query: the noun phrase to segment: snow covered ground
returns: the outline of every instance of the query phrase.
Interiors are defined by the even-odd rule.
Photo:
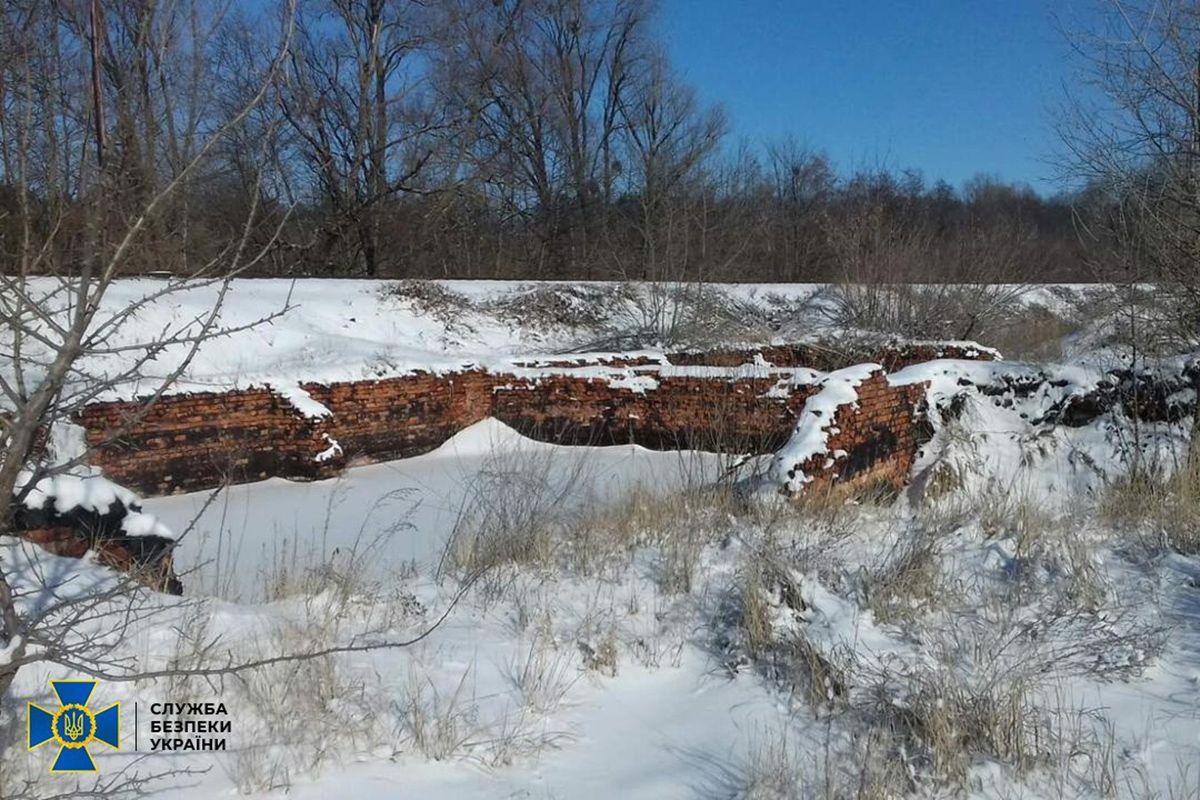
[[[1200,798],[1200,548],[1186,518],[1111,506],[1131,428],[1117,414],[1078,428],[1042,428],[1030,420],[1099,376],[1095,359],[1054,372],[1064,382],[1007,407],[974,396],[919,463],[920,490],[885,502],[788,504],[726,484],[728,456],[649,452],[637,447],[575,448],[529,442],[493,420],[474,426],[424,457],[351,469],[340,479],[302,484],[273,479],[224,491],[146,500],[144,508],[182,537],[177,556],[186,596],[106,594],[115,574],[91,562],[60,559],[7,539],[0,547],[31,615],[47,602],[68,636],[104,646],[106,670],[161,674],[132,681],[101,680],[97,700],[123,703],[122,749],[93,748],[106,797],[123,788],[152,797],[556,798],[802,798],[922,796]],[[603,346],[646,305],[628,300],[605,321],[571,322],[585,310],[554,300],[541,324],[513,315],[503,297],[529,305],[527,284],[439,284],[470,302],[414,295],[383,296],[378,282],[242,281],[225,311],[230,326],[290,305],[274,323],[207,344],[185,375],[180,390],[363,377],[507,361],[520,356]],[[156,704],[224,703],[224,751],[164,753],[153,748]],[[94,789],[91,777],[46,775],[50,752],[9,747],[0,761],[0,794],[37,797]],[[53,705],[48,679],[81,677],[78,671],[35,664],[21,669],[0,723],[10,742],[24,737],[24,702]],[[934,380],[933,399],[943,401],[988,367],[939,361],[892,380]],[[724,287],[730,297],[758,303],[770,294],[820,316],[821,287]],[[1177,462],[1185,442],[1178,427],[1137,431],[1136,446],[1160,463]],[[210,299],[199,293],[145,313],[144,328],[197,313]],[[220,675],[232,664],[330,648],[340,652]],[[153,280],[118,283],[117,304],[150,290]],[[1084,331],[1063,346],[1097,353],[1096,331]],[[754,336],[792,340],[794,332],[765,323]],[[1038,289],[1048,306],[1083,288]],[[197,668],[215,671],[201,678],[168,674]]]
[[[142,671],[307,650],[315,644],[409,638],[449,613],[429,637],[410,647],[344,654],[213,682],[166,678],[100,685],[105,699],[126,708],[125,752],[96,752],[102,775],[183,771],[143,787],[154,797],[207,798],[217,796],[504,798],[772,798],[845,796],[861,783],[881,792],[953,793],[959,784],[975,797],[1195,796],[1200,739],[1200,559],[1157,551],[1136,532],[1090,512],[1050,513],[1038,503],[957,496],[918,510],[906,504],[797,509],[767,502],[741,506],[697,489],[715,477],[711,460],[626,447],[591,450],[526,442],[496,422],[484,422],[419,459],[354,469],[342,480],[308,485],[273,481],[243,486],[208,506],[184,541],[182,563],[198,590],[182,601],[147,595],[119,650]],[[539,522],[518,512],[524,497],[540,490],[548,499],[536,512],[589,547],[585,559],[565,536],[551,552],[500,565],[453,605],[463,575],[441,558],[450,537],[483,533],[467,524],[474,504],[509,505],[518,525]],[[144,726],[154,702],[224,701],[232,724],[225,753],[150,753],[151,737],[143,726],[134,750],[128,715],[136,703]],[[3,557],[69,594],[112,578],[105,570],[5,543]],[[9,755],[8,779],[30,775],[47,794],[76,779],[44,775],[45,753]],[[149,509],[179,529],[207,499],[200,495],[150,500]],[[47,704],[47,678],[70,674],[23,669],[14,695]],[[956,711],[941,722],[985,728],[937,734],[937,702]],[[537,478],[506,493],[499,487],[521,473]],[[278,552],[281,536],[300,545],[299,555]],[[414,492],[373,506],[392,489]]]
[[[259,600],[259,581],[282,563],[304,569],[326,564],[334,550],[369,555],[367,578],[374,580],[409,568],[427,573],[437,564],[453,531],[472,504],[489,495],[520,491],[532,480],[540,490],[582,507],[620,500],[640,486],[653,486],[666,493],[718,477],[723,460],[714,454],[649,451],[636,445],[590,448],[556,446],[529,440],[490,418],[463,431],[431,453],[409,459],[353,468],[340,478],[301,484],[279,479],[234,486],[216,495],[204,493],[147,499],[143,507],[180,535],[175,566],[199,592],[237,599]]]

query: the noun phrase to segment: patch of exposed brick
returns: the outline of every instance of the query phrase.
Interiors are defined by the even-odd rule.
[[[91,551],[98,562],[127,573],[150,588],[175,594],[182,594],[182,585],[174,570],[172,550],[175,542],[158,536],[128,536],[121,529],[121,521],[129,511],[118,501],[104,514],[78,509],[63,514],[52,510],[17,508],[13,518],[12,535],[39,545],[42,549],[59,556],[81,558]]]

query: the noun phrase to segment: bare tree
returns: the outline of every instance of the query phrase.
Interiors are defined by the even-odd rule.
[[[536,274],[562,274],[565,264],[580,263],[589,275],[594,261],[592,253],[620,167],[614,155],[622,101],[631,75],[631,67],[641,56],[641,41],[649,9],[642,0],[511,0],[493,4],[476,17],[475,35],[465,42],[464,54],[474,66],[473,83],[481,88],[484,99],[474,153],[479,170],[507,215],[525,220],[537,238]]]
[[[1072,176],[1088,184],[1093,198],[1102,191],[1111,206],[1122,206],[1136,215],[1137,226],[1122,226],[1125,235],[1138,237],[1141,246],[1121,248],[1127,254],[1137,252],[1143,263],[1126,266],[1171,292],[1176,326],[1192,342],[1200,338],[1200,162],[1200,6],[1188,0],[1102,0],[1097,3],[1101,21],[1094,30],[1069,34],[1086,68],[1090,93],[1069,99],[1060,121],[1060,131],[1071,155],[1064,165]]]
[[[298,42],[292,53],[289,87],[281,96],[283,114],[297,135],[297,147],[316,189],[315,198],[327,211],[322,257],[333,272],[347,267],[338,260],[346,258],[372,278],[382,271],[381,223],[388,202],[400,193],[418,190],[417,178],[433,153],[432,132],[439,127],[435,112],[424,103],[418,86],[425,76],[412,66],[429,41],[428,16],[422,3],[379,0],[309,0],[300,16]]]
[[[1085,66],[1090,93],[1069,99],[1060,122],[1060,133],[1069,150],[1068,173],[1089,185],[1093,213],[1085,217],[1095,240],[1107,243],[1128,288],[1143,280],[1155,281],[1158,306],[1165,311],[1178,345],[1192,350],[1200,341],[1200,6],[1190,0],[1099,0],[1099,23],[1090,31],[1067,32]],[[1195,416],[1189,461],[1193,469],[1200,469],[1200,416]],[[1200,370],[1193,370],[1195,388],[1200,391]],[[1140,356],[1136,338],[1132,359]],[[1131,306],[1130,320],[1140,316]],[[1129,290],[1131,302],[1140,296]]]
[[[131,425],[184,373],[199,348],[206,342],[244,328],[222,325],[220,311],[233,277],[259,260],[270,246],[248,248],[250,235],[260,223],[256,207],[243,220],[241,233],[204,264],[194,265],[184,277],[147,285],[127,301],[111,301],[115,281],[141,256],[155,225],[176,225],[169,213],[189,180],[204,169],[219,143],[261,102],[286,53],[291,29],[287,20],[280,31],[275,58],[261,77],[259,91],[227,117],[176,139],[172,147],[185,156],[162,186],[146,191],[137,207],[113,204],[114,187],[146,181],[144,161],[110,157],[104,143],[120,139],[112,131],[86,123],[102,118],[104,91],[89,91],[85,81],[70,81],[76,62],[65,53],[83,49],[84,30],[105,31],[104,27],[74,25],[57,3],[33,3],[25,8],[6,5],[0,49],[10,56],[4,65],[0,165],[19,200],[9,226],[17,231],[0,278],[0,415],[6,420],[0,444],[0,534],[11,530],[14,508],[48,480],[80,466],[87,452],[61,453],[53,460],[41,456],[39,441],[104,392],[137,392],[141,409],[126,422]],[[20,667],[39,660],[63,661],[64,649],[48,645],[44,614],[29,615],[0,563],[0,695],[4,695]],[[137,332],[137,317],[143,309],[181,293],[211,291],[212,307],[192,318],[175,319],[160,330]],[[60,48],[43,48],[47,36],[60,38]],[[156,94],[162,86],[143,81],[143,90]],[[64,83],[75,87],[72,93],[54,91]],[[161,357],[169,366],[156,371],[154,365]],[[287,309],[264,312],[263,321]],[[117,131],[129,121],[113,120]]]
[[[721,109],[701,109],[692,89],[674,78],[662,54],[648,60],[632,83],[632,89],[620,103],[620,116],[623,124],[622,149],[627,155],[628,195],[637,198],[638,210],[633,222],[641,243],[637,256],[641,280],[678,280],[686,269],[680,245],[687,237],[687,231],[677,226],[682,215],[671,204],[687,201],[687,185],[694,182],[698,168],[718,147],[727,127]]]

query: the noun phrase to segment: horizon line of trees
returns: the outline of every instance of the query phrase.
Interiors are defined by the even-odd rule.
[[[655,32],[653,0],[282,0],[252,12],[232,0],[9,0],[0,20],[0,267],[9,272],[70,272],[104,249],[106,220],[127,218],[173,185],[150,215],[126,271],[186,274],[219,267],[232,248],[262,249],[248,274],[383,277],[806,281],[1081,281],[1103,278],[1104,269],[1077,230],[1079,196],[1042,197],[1027,186],[979,175],[958,189],[915,172],[878,168],[840,175],[827,156],[788,138],[755,146],[730,142],[730,123],[722,108],[706,105],[674,71]],[[195,150],[240,109],[248,109],[201,161]]]

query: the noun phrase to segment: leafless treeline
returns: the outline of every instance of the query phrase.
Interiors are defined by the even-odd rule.
[[[172,180],[183,180],[152,217],[129,269],[189,274],[203,264],[220,263],[252,214],[257,221],[247,247],[271,244],[256,273],[381,276],[808,280],[881,277],[896,280],[1017,280],[1078,278],[1086,275],[1069,203],[983,178],[958,191],[942,183],[927,185],[918,175],[878,169],[840,177],[826,158],[789,140],[741,145],[730,141],[728,120],[674,73],[654,32],[652,0],[302,0],[293,14],[283,3],[243,4],[229,0],[5,0],[0,25],[0,232],[6,269],[68,270],[102,250],[106,217],[125,217]],[[268,94],[212,155],[183,175],[200,141],[259,91],[269,76]],[[272,63],[281,24],[296,26],[284,64]]]

